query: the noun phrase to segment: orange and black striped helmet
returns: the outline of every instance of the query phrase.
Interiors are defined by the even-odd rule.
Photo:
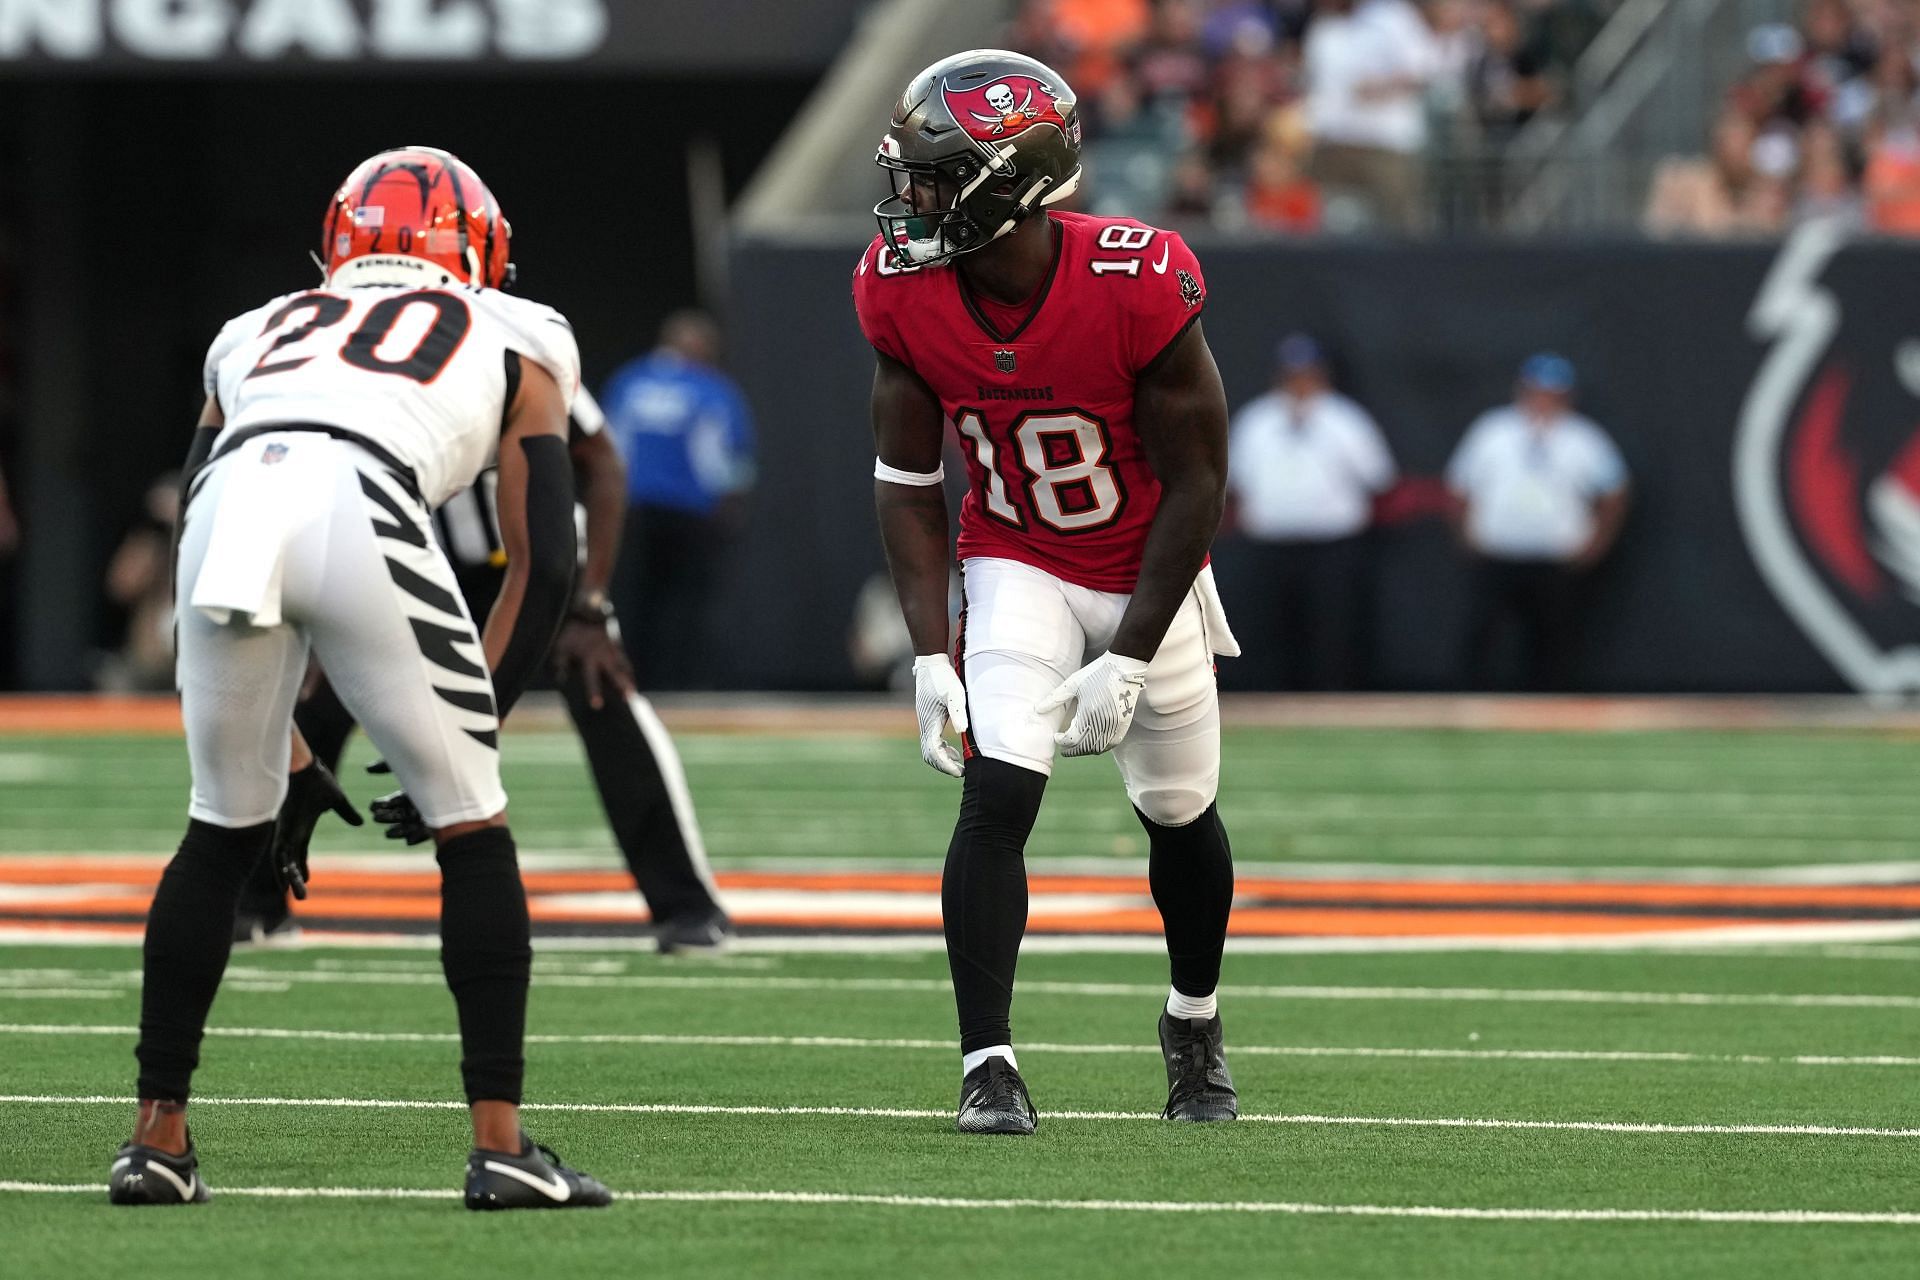
[[[357,166],[334,195],[326,217],[319,259],[328,282],[350,264],[358,264],[346,277],[367,276],[380,266],[420,269],[425,263],[441,269],[450,279],[433,283],[457,282],[502,289],[511,283],[515,271],[509,260],[511,229],[492,193],[470,167],[444,149],[412,145],[379,153]]]

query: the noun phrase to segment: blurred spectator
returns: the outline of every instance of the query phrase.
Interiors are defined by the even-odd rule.
[[[1259,687],[1340,690],[1359,687],[1364,677],[1361,660],[1366,574],[1365,542],[1374,498],[1394,484],[1395,465],[1379,427],[1361,406],[1331,389],[1325,357],[1313,338],[1295,334],[1278,344],[1275,389],[1243,406],[1231,423],[1229,491],[1232,521],[1248,540],[1246,583],[1257,583],[1243,603],[1246,629],[1264,642],[1248,645],[1249,661],[1261,665]]]
[[[1864,203],[1859,184],[1860,178],[1838,130],[1828,124],[1814,124],[1803,132],[1801,139],[1799,186],[1794,212],[1795,221],[1817,218],[1839,219],[1854,227],[1864,225]]]
[[[753,431],[750,412],[736,384],[718,369],[719,329],[705,313],[682,310],[666,319],[655,351],[618,369],[606,385],[601,401],[626,461],[631,502],[615,595],[639,686],[650,689],[706,688],[712,679],[710,611],[726,544],[742,521],[745,496],[753,482]]]
[[[1805,57],[1805,42],[1795,28],[1786,24],[1770,24],[1752,29],[1746,42],[1751,69],[1733,91],[1730,103],[1759,129],[1775,126],[1791,130],[1802,127],[1825,110],[1827,91],[1809,75]]]
[[[172,538],[179,506],[179,474],[170,472],[157,478],[146,492],[141,515],[113,553],[108,565],[105,587],[108,599],[127,613],[121,647],[102,659],[95,680],[100,689],[110,692],[161,692],[173,688],[173,645]]]
[[[1321,229],[1322,205],[1320,190],[1307,174],[1304,159],[1311,147],[1302,111],[1281,111],[1271,116],[1266,136],[1252,156],[1245,194],[1246,217],[1256,227],[1295,234],[1310,234]]]
[[[1499,216],[1505,200],[1433,185],[1425,174],[1458,188],[1457,168],[1498,192],[1503,149],[1523,122],[1564,98],[1558,86],[1615,0],[1152,0],[1024,0],[1010,26],[1007,42],[1055,66],[1075,85],[1085,113],[1088,162],[1087,206],[1095,212],[1297,233],[1428,226],[1428,191],[1468,213],[1445,220],[1478,227]]]
[[[1519,17],[1507,6],[1496,4],[1484,7],[1477,53],[1467,64],[1465,74],[1468,104],[1482,137],[1497,142],[1506,142],[1553,99],[1553,89],[1546,76],[1544,59],[1538,46],[1525,40]]]
[[[1774,233],[1781,229],[1785,215],[1785,178],[1792,168],[1791,145],[1783,156],[1778,140],[1769,148],[1749,117],[1736,110],[1728,110],[1714,128],[1709,156],[1685,159],[1669,158],[1656,169],[1644,219],[1645,230],[1655,235],[1720,237]],[[1771,166],[1771,172],[1763,172],[1762,163]]]
[[[1776,23],[1755,27],[1746,38],[1749,67],[1730,92],[1714,131],[1710,157],[1668,160],[1657,170],[1646,213],[1645,227],[1656,234],[1736,235],[1777,233],[1794,220],[1832,217],[1886,234],[1920,237],[1920,12],[1910,0],[1853,3],[1848,0],[1805,0],[1798,25]]]
[[[1465,659],[1469,687],[1490,688],[1501,624],[1512,619],[1524,631],[1525,681],[1529,689],[1563,691],[1571,687],[1583,576],[1608,554],[1623,523],[1628,499],[1628,472],[1615,444],[1599,426],[1573,411],[1574,369],[1564,357],[1541,352],[1522,366],[1514,403],[1487,412],[1469,428],[1448,465],[1446,480],[1455,500],[1456,526],[1474,562],[1474,585]]]
[[[1424,227],[1422,154],[1427,139],[1424,94],[1437,69],[1437,53],[1425,21],[1408,0],[1321,0],[1305,37],[1304,62],[1309,123],[1315,139],[1314,175],[1324,188],[1330,215],[1386,226],[1406,233]]]

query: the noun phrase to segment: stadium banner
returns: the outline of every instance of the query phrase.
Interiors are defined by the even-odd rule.
[[[1920,692],[1920,330],[1904,297],[1920,248],[1848,240],[1816,224],[1781,245],[1603,244],[1288,245],[1194,238],[1210,286],[1204,326],[1236,408],[1267,388],[1275,340],[1296,329],[1315,334],[1330,351],[1337,385],[1378,417],[1404,474],[1433,483],[1471,420],[1509,398],[1520,361],[1541,348],[1565,353],[1578,369],[1577,405],[1616,438],[1632,471],[1634,502],[1615,554],[1589,578],[1576,687],[1597,692]],[[870,498],[872,445],[865,414],[873,361],[855,326],[847,291],[858,243],[830,248],[745,241],[734,248],[731,357],[761,418],[764,488],[730,589],[728,633],[743,684],[802,687],[850,681],[849,631],[862,587],[883,570]],[[1443,520],[1412,503],[1410,516],[1376,530],[1369,583],[1371,684],[1401,691],[1460,687],[1470,569]],[[1228,536],[1214,556],[1227,607],[1260,591]]]
[[[686,7],[647,0],[0,0],[0,75],[109,74],[228,74],[269,69],[319,74],[370,69],[524,72],[557,67],[668,74],[820,70],[830,62],[852,27],[861,0],[701,0],[696,22]]]

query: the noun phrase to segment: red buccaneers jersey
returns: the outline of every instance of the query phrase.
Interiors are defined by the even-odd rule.
[[[1032,305],[1010,308],[970,295],[957,268],[898,270],[877,237],[861,259],[853,279],[854,303],[864,335],[875,348],[913,369],[935,393],[960,434],[972,483],[961,510],[959,558],[1001,557],[1032,565],[1068,582],[1102,591],[1132,592],[1161,489],[1146,461],[1133,423],[1136,378],[1190,326],[1203,308],[1205,289],[1197,260],[1178,235],[1129,220],[1052,212],[1060,229],[1055,264]]]

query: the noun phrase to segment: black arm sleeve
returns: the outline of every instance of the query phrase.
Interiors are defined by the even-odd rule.
[[[218,426],[201,425],[196,427],[187,455],[183,463],[181,478],[183,494],[196,473],[206,462],[212,450],[213,444],[223,427]]]
[[[528,466],[526,513],[529,556],[527,584],[508,644],[493,675],[498,714],[503,720],[522,692],[545,654],[566,614],[577,556],[574,516],[573,468],[565,441],[556,436],[542,435],[520,441]]]
[[[179,495],[170,547],[170,563],[177,594],[177,576],[180,533],[193,489],[193,481],[198,471],[206,464],[215,440],[222,430],[220,426],[198,425],[195,431],[181,471]]]

